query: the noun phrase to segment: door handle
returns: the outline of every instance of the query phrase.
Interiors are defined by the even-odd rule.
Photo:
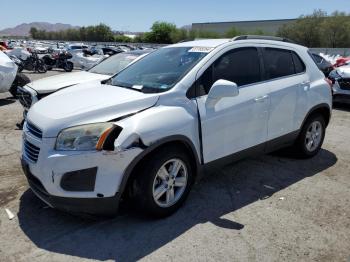
[[[263,95],[265,96],[261,96],[254,99],[256,103],[257,102],[262,102],[269,97],[267,96],[269,95]]]
[[[304,88],[304,91],[309,91],[310,89],[310,85],[311,81],[304,81],[300,83],[300,86]]]

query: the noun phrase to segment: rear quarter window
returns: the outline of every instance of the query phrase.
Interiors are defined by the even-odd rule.
[[[306,68],[306,67],[304,63],[300,57],[294,52],[292,50],[292,57],[295,68],[295,73],[297,74],[305,72]]]

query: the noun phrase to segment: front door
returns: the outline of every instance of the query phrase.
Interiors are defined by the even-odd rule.
[[[236,48],[224,54],[211,65],[197,80],[197,87],[203,95],[197,98],[198,107],[201,121],[203,153],[204,162],[207,163],[255,146],[264,144],[267,138],[267,126],[270,100],[269,99],[269,91],[261,81],[262,77],[260,60],[257,48],[246,47],[244,48]],[[226,97],[221,99],[214,105],[207,103],[208,93],[213,83],[220,79],[235,82],[239,88],[239,94],[235,97]]]

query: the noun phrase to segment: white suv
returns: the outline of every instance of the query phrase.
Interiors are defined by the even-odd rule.
[[[246,36],[234,39],[204,40],[181,43],[162,48],[146,56],[122,71],[104,85],[97,81],[60,91],[36,103],[29,111],[27,121],[24,127],[22,159],[23,168],[34,193],[51,207],[80,213],[99,214],[115,214],[120,199],[127,194],[135,199],[144,211],[155,216],[166,216],[177,210],[186,198],[193,183],[200,173],[214,164],[224,164],[251,154],[270,152],[291,145],[301,157],[312,157],[318,152],[323,142],[326,127],[330,120],[332,101],[331,88],[309,54],[307,48],[279,39],[252,39]]]

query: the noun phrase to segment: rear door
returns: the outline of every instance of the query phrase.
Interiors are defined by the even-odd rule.
[[[304,89],[308,88],[310,81],[305,71],[305,66],[295,51],[285,49],[265,47],[263,50],[266,86],[270,90],[269,94],[271,106],[270,107],[270,113],[268,123],[268,141],[289,134],[296,130],[296,127],[301,120],[301,115],[304,114],[304,108],[306,107],[307,99]]]

